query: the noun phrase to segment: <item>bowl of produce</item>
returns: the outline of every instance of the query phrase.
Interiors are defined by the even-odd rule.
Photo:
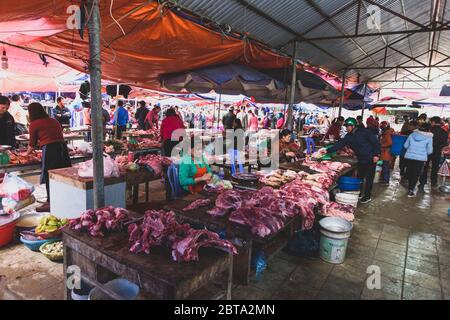
[[[63,249],[63,245],[62,241],[52,241],[54,242],[49,242],[45,243],[40,246],[39,251],[43,254],[49,259],[53,261],[58,261],[62,260],[64,256]]]
[[[32,236],[21,235],[20,240],[23,244],[31,250],[34,251],[39,251],[40,247],[44,244],[50,242],[56,241],[59,240],[55,238],[51,239],[44,239],[34,238],[33,240]]]
[[[55,238],[60,236],[62,232],[63,227],[68,224],[68,219],[60,219],[55,216],[51,215],[49,215],[41,218],[41,220],[38,226],[36,227],[35,232],[40,238],[44,239]]]
[[[23,215],[19,218],[17,222],[17,226],[18,228],[27,229],[32,229],[37,227],[44,216],[47,216],[48,214],[37,213],[33,213],[31,214],[27,214]]]

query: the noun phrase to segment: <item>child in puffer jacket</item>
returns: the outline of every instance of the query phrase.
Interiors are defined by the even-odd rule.
[[[419,178],[423,172],[424,165],[427,160],[429,155],[433,153],[433,134],[429,132],[431,127],[428,123],[424,123],[408,137],[404,146],[406,150],[405,157],[407,161],[406,170],[406,174],[408,181],[408,189],[409,187],[408,197],[415,197],[415,188]]]

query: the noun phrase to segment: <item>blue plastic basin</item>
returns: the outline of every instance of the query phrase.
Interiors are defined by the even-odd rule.
[[[24,239],[21,235],[20,240],[21,242],[31,250],[34,251],[39,251],[40,246],[45,243],[51,242],[59,240],[58,238],[53,238],[49,239],[30,241],[32,240],[28,240]]]
[[[339,180],[338,185],[340,190],[345,191],[358,191],[360,188],[362,181],[362,180],[358,178],[346,177],[341,177]]]

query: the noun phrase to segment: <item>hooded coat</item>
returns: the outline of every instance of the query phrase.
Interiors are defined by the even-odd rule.
[[[433,153],[433,134],[428,132],[423,132],[416,129],[407,139],[404,145],[405,149],[406,149],[405,158],[411,160],[423,161],[427,161],[429,155]]]
[[[391,153],[391,147],[393,142],[392,139],[392,135],[395,131],[391,128],[387,128],[382,134],[381,139],[381,160],[386,161],[392,161],[393,157]]]

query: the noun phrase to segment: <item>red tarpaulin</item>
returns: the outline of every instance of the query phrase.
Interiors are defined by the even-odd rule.
[[[112,19],[109,12],[109,2],[101,6],[102,71],[104,79],[146,88],[160,89],[159,77],[163,74],[180,72],[218,64],[234,62],[260,69],[288,67],[290,59],[275,53],[259,44],[218,33],[196,23],[181,17],[156,1],[149,3],[142,0],[114,0],[113,15],[125,32],[125,37],[119,27]],[[78,71],[86,71],[88,56],[88,31],[84,30],[84,40],[81,40],[77,30],[69,30],[66,25],[68,17],[67,8],[71,3],[66,1],[30,0],[18,0],[6,10],[0,11],[0,20],[11,32],[4,32],[0,39],[7,42],[19,44],[47,53]],[[5,5],[7,1],[1,0]]]

